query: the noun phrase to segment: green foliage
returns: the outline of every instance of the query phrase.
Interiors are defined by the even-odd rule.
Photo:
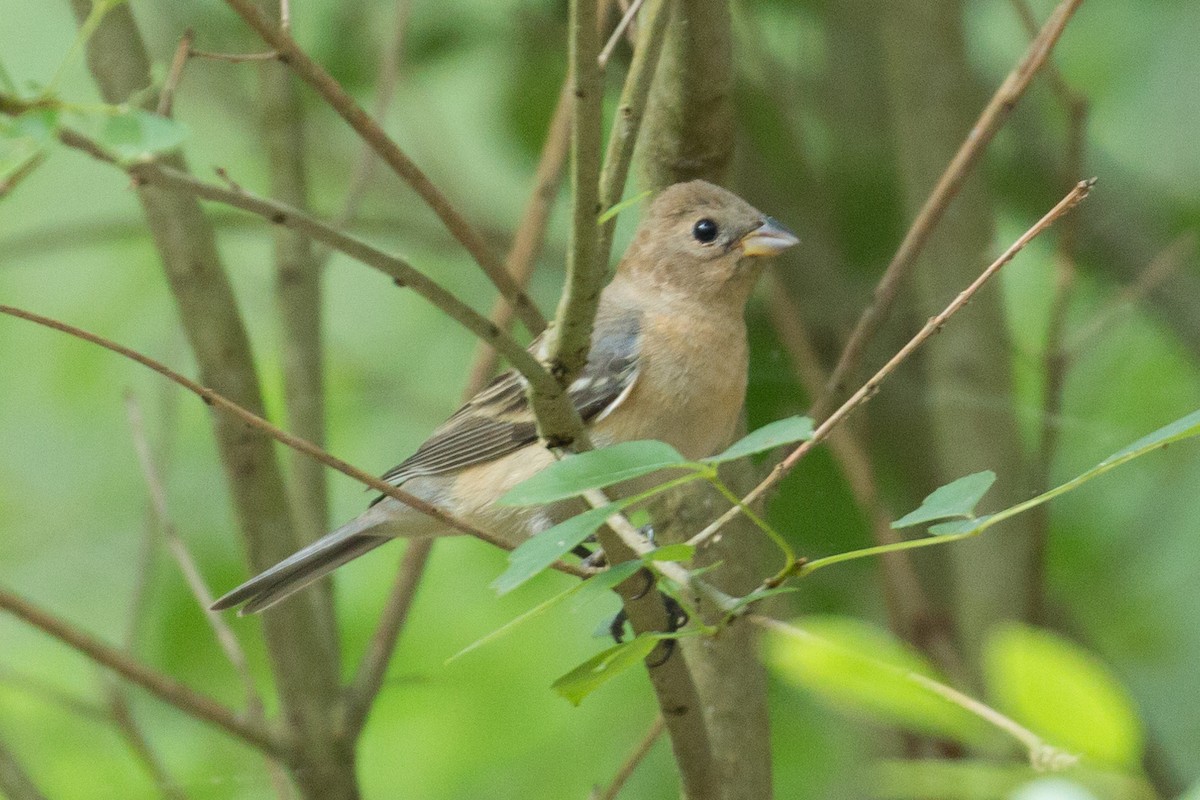
[[[691,464],[670,445],[656,441],[633,441],[570,456],[550,465],[537,474],[514,487],[501,498],[500,503],[511,505],[539,505],[576,496],[590,489],[601,488],[668,468],[687,468]]]
[[[925,498],[920,507],[892,523],[891,528],[898,529],[949,518],[970,519],[974,517],[975,506],[996,480],[996,474],[990,470],[972,474],[958,479],[937,489]]]
[[[187,129],[180,122],[140,109],[121,109],[115,113],[98,115],[93,121],[99,123],[95,137],[99,144],[124,164],[147,160],[155,156],[175,150],[181,146],[187,137]]]
[[[518,626],[539,616],[568,598],[576,597],[578,602],[594,599],[628,579],[645,565],[640,561],[632,561],[614,566],[553,596],[530,609],[514,619],[464,648],[448,660],[453,661],[473,651],[506,635]]]
[[[990,737],[990,730],[980,719],[911,679],[912,673],[936,679],[935,670],[922,655],[877,626],[854,618],[833,616],[814,616],[803,619],[796,634],[771,630],[765,642],[767,662],[781,677],[818,695],[840,708],[869,716],[877,720],[919,732],[969,743],[986,743]]]
[[[809,417],[795,416],[767,424],[753,431],[718,455],[706,460],[709,464],[718,464],[757,454],[787,444],[809,439],[813,436],[813,422]]]
[[[1048,631],[1011,623],[992,632],[985,647],[984,664],[988,687],[999,708],[1058,746],[1115,767],[1136,770],[1142,758],[1144,736],[1135,706],[1127,691],[1107,666],[1086,650]]]
[[[642,634],[629,641],[618,644],[595,655],[555,681],[551,688],[575,705],[579,705],[585,697],[622,672],[641,663],[660,643],[664,637],[658,635]]]
[[[571,518],[525,541],[509,554],[509,567],[490,585],[500,594],[508,593],[544,570],[581,543],[604,523],[605,519],[620,510],[620,503],[593,509]]]
[[[59,122],[59,111],[53,108],[41,108],[13,117],[0,116],[0,182],[7,180],[24,169],[35,159],[44,155],[55,142],[55,135]]]

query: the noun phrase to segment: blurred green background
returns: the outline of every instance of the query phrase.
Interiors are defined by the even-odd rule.
[[[1067,320],[1068,338],[1102,315],[1111,322],[1080,345],[1065,381],[1052,483],[1075,475],[1145,433],[1197,408],[1200,284],[1193,240],[1144,300],[1120,306],[1121,292],[1200,220],[1200,4],[1187,0],[1086,0],[1055,52],[1063,80],[1091,103],[1083,170],[1101,178],[1078,227],[1079,273]],[[113,643],[126,639],[149,511],[122,399],[128,391],[144,406],[149,440],[160,452],[172,515],[211,587],[221,592],[246,576],[204,405],[136,365],[54,333],[5,317],[0,320],[0,583]],[[578,798],[608,780],[653,719],[654,702],[644,676],[629,672],[575,709],[550,691],[550,681],[605,645],[593,633],[616,607],[556,611],[448,666],[452,654],[568,584],[556,573],[500,600],[487,588],[505,557],[473,540],[440,542],[363,741],[358,764],[366,797]],[[739,152],[731,187],[805,239],[779,266],[828,364],[910,221],[902,178],[903,159],[881,83],[888,68],[884,3],[754,1],[734,4]],[[1141,461],[1053,504],[1044,569],[1049,622],[1106,661],[1133,695],[1165,786],[1200,780],[1200,546],[1200,449],[1186,443]],[[502,252],[526,202],[534,165],[565,68],[565,3],[522,0],[413,1],[388,130]],[[123,173],[63,148],[0,204],[0,300],[91,329],[190,373],[192,363],[135,197]],[[377,473],[402,460],[456,405],[475,344],[472,337],[379,274],[335,254],[325,275],[329,451]],[[0,731],[51,798],[157,797],[157,788],[107,721],[88,710],[103,703],[105,679],[89,662],[8,617],[0,617]],[[996,254],[1061,196],[1066,114],[1041,77],[978,168],[988,207],[959,203],[951,215],[985,214]],[[771,689],[777,791],[781,798],[855,797],[862,766],[895,741],[886,729],[782,684]],[[218,166],[247,188],[265,191],[264,157],[255,132],[255,67],[197,60],[188,65],[175,110],[191,132],[184,151],[199,176]],[[174,565],[157,549],[148,574],[149,612],[133,626],[139,657],[236,707],[243,694]],[[1004,273],[999,290],[1011,342],[1012,397],[962,396],[952,400],[967,408],[1012,404],[1028,452],[1043,421],[1041,356],[1054,294],[1054,236],[1035,243]],[[134,714],[189,798],[258,798],[273,792],[260,759],[224,736],[131,689]],[[404,257],[482,310],[494,297],[483,276],[407,189],[380,168],[354,230]],[[369,103],[395,11],[392,2],[294,2],[295,35],[346,86]],[[268,227],[225,208],[208,208],[252,338],[272,414],[281,418],[281,382]],[[867,545],[868,528],[833,460],[820,453],[787,481],[771,512],[802,553],[823,555]],[[1009,1],[971,0],[937,22],[961,34],[975,101],[948,112],[936,104],[920,111],[957,141],[1029,41]],[[938,483],[919,464],[934,457],[905,436],[907,422],[941,413],[922,392],[923,365],[910,364],[867,419],[884,495],[898,516]],[[76,32],[67,4],[0,0],[0,61],[19,85],[49,82]],[[188,26],[204,50],[247,52],[260,46],[221,2],[134,0],[132,6],[160,71]],[[750,311],[754,351],[748,413],[751,428],[808,408],[768,315],[765,289]],[[335,581],[347,672],[370,635],[403,546],[396,543],[342,570]],[[328,218],[338,213],[360,146],[342,123],[306,91],[314,211]],[[830,612],[884,620],[878,563],[863,561],[822,572],[788,600],[792,612]],[[561,195],[531,294],[550,311],[560,289],[568,205]],[[677,789],[666,745],[660,741],[627,788],[627,797],[669,797]],[[270,678],[254,618],[233,621],[267,697]],[[368,499],[351,480],[331,477],[333,518],[353,517]],[[895,317],[870,363],[914,330],[922,315],[912,305]],[[80,61],[67,70],[61,96],[82,103],[98,97]],[[922,565],[936,586],[943,569],[933,556]],[[636,215],[623,214],[618,253]],[[924,50],[916,37],[890,45]],[[1040,20],[1053,6],[1033,3]]]

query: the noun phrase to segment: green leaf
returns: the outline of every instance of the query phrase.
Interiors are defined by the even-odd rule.
[[[973,518],[975,506],[996,480],[996,474],[989,470],[965,476],[935,490],[926,497],[919,508],[892,523],[891,528],[898,529],[949,518]]]
[[[607,649],[589,659],[555,681],[551,687],[574,705],[578,705],[586,696],[620,673],[642,662],[654,649],[663,637],[651,634],[643,634],[631,640]]]
[[[566,590],[547,599],[526,612],[464,648],[449,658],[445,663],[449,663],[484,645],[494,641],[509,633],[519,625],[544,613],[552,607],[572,596],[588,597],[614,587],[645,567],[640,560],[633,560],[614,566],[575,585]]]
[[[659,441],[647,440],[623,443],[567,457],[551,465],[509,490],[498,502],[505,505],[538,505],[573,497],[591,489],[600,488],[669,467],[687,467],[690,463],[670,445]]]
[[[597,225],[602,225],[614,218],[620,213],[631,206],[641,202],[652,194],[651,190],[646,190],[636,195],[626,199],[614,205],[598,216]]]
[[[46,108],[27,112],[15,118],[0,118],[0,181],[4,181],[26,169],[31,162],[56,142],[55,136],[59,122],[59,115],[56,109]]]
[[[918,653],[881,628],[850,617],[805,617],[799,630],[789,633],[772,630],[766,638],[767,661],[782,677],[817,694],[835,706],[920,732],[971,743],[986,742],[992,735],[989,727],[976,716],[909,678],[910,673],[936,678],[931,665]]]
[[[984,669],[989,691],[1003,710],[1054,745],[1118,767],[1135,768],[1141,763],[1144,735],[1133,702],[1121,683],[1098,658],[1071,642],[1047,631],[1016,624],[1009,624],[995,629],[984,646]]]
[[[683,543],[678,543],[659,547],[645,554],[642,558],[643,562],[662,561],[689,561],[695,556],[696,546]]]
[[[784,444],[810,439],[813,434],[813,422],[809,417],[795,416],[770,423],[755,430],[716,456],[705,460],[709,463],[721,463],[768,450]]]
[[[134,109],[115,114],[108,115],[97,137],[97,141],[120,161],[126,163],[147,160],[159,154],[177,149],[187,137],[187,131],[183,125],[171,119],[140,109]]]
[[[1097,469],[1112,466],[1177,441],[1200,435],[1200,409],[1163,427],[1139,439],[1101,462]]]
[[[599,528],[608,517],[619,510],[619,504],[612,504],[601,508],[591,509],[554,526],[528,539],[512,551],[508,557],[509,567],[492,582],[491,587],[501,595],[508,593],[549,567],[556,561],[582,542]]]

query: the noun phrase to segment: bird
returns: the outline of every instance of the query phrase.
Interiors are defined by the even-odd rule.
[[[689,460],[719,453],[735,436],[747,386],[748,352],[745,309],[765,259],[798,244],[798,237],[730,191],[698,179],[663,188],[651,202],[611,280],[601,293],[586,364],[567,390],[596,448],[627,441],[654,439],[669,443]],[[527,382],[518,372],[501,373],[438,427],[412,455],[381,478],[477,526],[486,527],[514,546],[579,510],[566,502],[540,508],[504,506],[495,500],[557,459],[541,442],[526,393]],[[357,517],[219,598],[211,607],[219,611],[239,606],[242,615],[264,611],[348,562],[394,539],[453,534],[454,530],[385,495]],[[530,351],[543,360],[549,355],[545,332],[530,344]]]

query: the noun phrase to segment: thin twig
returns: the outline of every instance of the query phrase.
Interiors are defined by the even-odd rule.
[[[1017,64],[991,98],[920,210],[876,287],[871,302],[859,318],[831,375],[824,392],[813,406],[813,418],[822,420],[838,400],[859,364],[867,344],[887,318],[916,259],[969,173],[1046,61],[1068,22],[1082,0],[1062,0]]]
[[[353,736],[361,731],[368,713],[383,684],[383,680],[434,544],[435,538],[415,539],[408,543],[394,586],[346,695],[346,726]],[[520,286],[527,286],[544,239],[552,205],[560,184],[569,141],[570,121],[570,83],[566,80],[548,130],[534,178],[534,186],[506,260],[506,267]],[[495,368],[497,357],[496,350],[485,342],[479,342],[463,395],[464,403],[486,384]],[[500,330],[510,331],[513,320],[513,306],[499,299],[492,308],[491,320]]]
[[[282,758],[287,752],[287,745],[264,726],[242,718],[222,704],[153,669],[6,590],[0,588],[0,608],[6,611],[146,690],[163,701],[193,717],[210,723],[266,753]]]
[[[164,117],[172,117],[174,96],[182,79],[184,69],[192,52],[192,47],[195,37],[194,30],[189,28],[182,35],[178,44],[159,95],[156,113]]]
[[[570,139],[571,107],[571,87],[569,77],[564,83],[551,119],[534,178],[534,184],[506,259],[506,267],[520,285],[527,286],[545,239],[547,226],[560,187]],[[482,387],[495,370],[498,357],[496,350],[485,342],[479,342],[469,372],[468,387]],[[500,299],[494,304],[490,318],[501,330],[511,330],[513,311],[511,305]]]
[[[166,492],[146,436],[141,408],[131,393],[125,395],[126,411],[138,461],[147,489],[159,532],[178,567],[189,589],[205,616],[223,653],[237,674],[245,692],[246,712],[250,718],[258,722],[265,722],[263,704],[249,669],[248,660],[237,638],[221,614],[209,611],[214,599],[185,543],[182,539],[167,506]]]
[[[1082,350],[1095,344],[1104,332],[1130,308],[1140,303],[1167,280],[1182,269],[1183,265],[1195,254],[1198,239],[1196,230],[1188,230],[1178,236],[1155,256],[1134,282],[1126,287],[1095,313],[1089,323],[1077,330],[1063,345],[1064,356],[1070,359],[1077,358]]]
[[[411,540],[406,549],[397,578],[374,632],[346,694],[345,726],[352,741],[360,734],[372,705],[382,687],[386,671],[400,634],[406,622],[432,548],[433,538]]]
[[[827,438],[834,429],[856,409],[870,400],[883,382],[893,371],[945,325],[950,318],[967,304],[975,293],[1032,240],[1084,199],[1095,182],[1094,178],[1080,182],[1044,216],[1020,237],[947,306],[942,312],[929,319],[923,328],[911,339],[867,382],[816,428],[812,437],[793,450],[785,459],[774,467],[764,480],[743,497],[743,504],[752,504],[791,471],[801,459]],[[733,506],[713,523],[691,538],[688,543],[695,546],[702,544],[716,534],[723,525],[740,513],[741,506]]]
[[[137,758],[145,767],[150,777],[167,800],[186,800],[186,795],[178,783],[168,771],[134,717],[126,693],[126,687],[111,676],[104,676],[108,701],[108,710],[116,727]]]
[[[280,58],[321,96],[397,174],[409,184],[443,222],[451,235],[463,245],[504,297],[514,304],[517,316],[531,333],[538,333],[545,327],[545,320],[529,298],[517,285],[480,234],[467,221],[432,182],[340,84],[307,54],[287,32],[276,25],[250,0],[225,0],[263,40],[280,54]]]
[[[638,766],[643,761],[665,729],[665,724],[661,713],[655,719],[650,727],[620,767],[607,788],[601,793],[597,795],[597,800],[615,800]]]
[[[38,150],[31,155],[19,166],[10,172],[7,177],[0,181],[0,200],[11,193],[21,182],[27,178],[39,167],[44,163],[47,157],[45,151]]]
[[[945,684],[913,671],[878,662],[903,678],[941,697],[1010,735],[1026,748],[1032,765],[1037,769],[1050,771],[1064,769],[1077,763],[1078,757],[1048,745],[1042,738],[1020,724],[987,705]],[[748,618],[755,624],[765,629],[808,643],[815,641],[831,644],[801,627],[758,615],[752,615]]]
[[[239,63],[260,61],[283,60],[283,56],[275,50],[263,52],[234,54],[236,53],[222,53],[195,49],[191,49],[188,54],[193,57],[230,63]]]
[[[645,0],[634,0],[624,11],[622,16],[598,56],[598,63],[602,71],[606,68],[616,45],[629,27]]]
[[[307,441],[288,433],[210,389],[195,382],[143,354],[77,327],[15,307],[0,304],[0,313],[16,317],[60,331],[102,347],[139,363],[201,397],[207,404],[219,408],[289,447],[298,450],[381,493],[393,498],[455,529],[507,550],[511,550],[512,546],[496,535],[476,527],[401,489],[383,481],[336,457]],[[555,568],[578,577],[585,577],[591,573],[575,566],[559,562]]]

